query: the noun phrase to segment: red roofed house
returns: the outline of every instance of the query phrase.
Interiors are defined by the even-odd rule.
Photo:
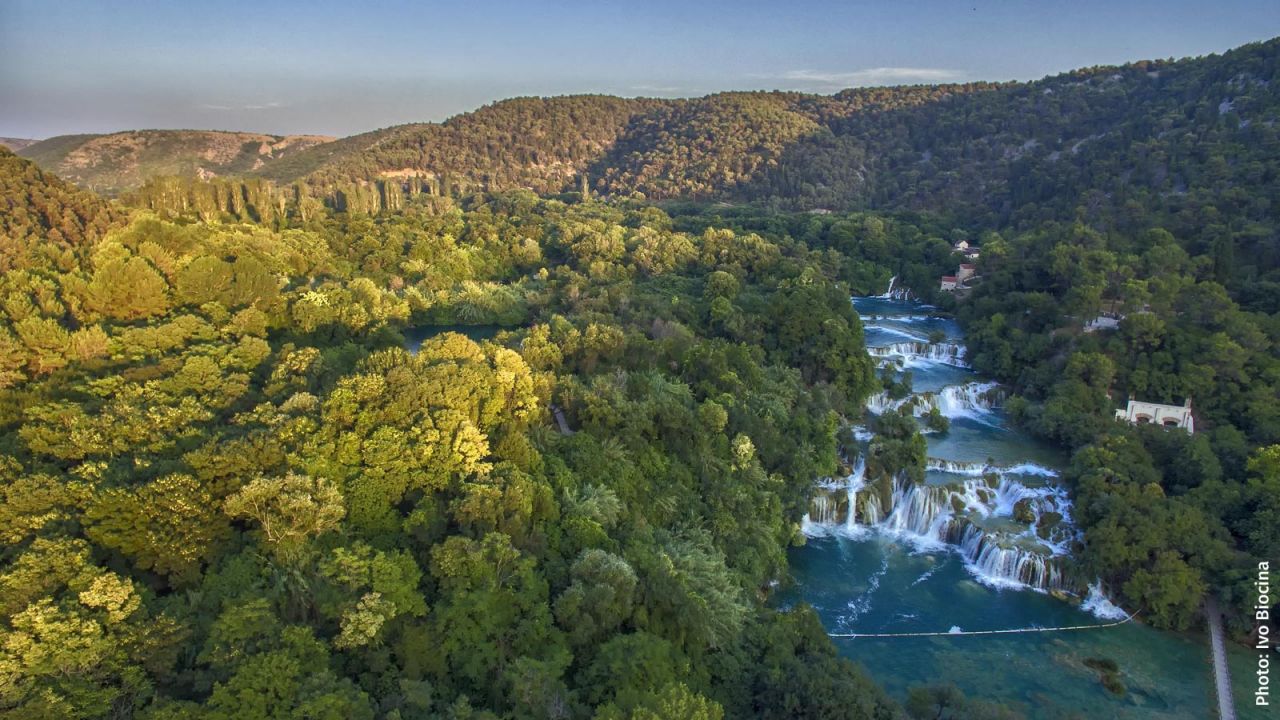
[[[959,265],[957,275],[955,276],[958,283],[962,284],[967,280],[975,276],[976,274],[976,265],[966,263]]]
[[[941,277],[940,286],[940,291],[949,292],[956,290],[958,285],[958,281],[956,276],[945,275]]]

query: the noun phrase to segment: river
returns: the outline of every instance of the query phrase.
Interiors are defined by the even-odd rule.
[[[965,366],[959,326],[949,320],[931,317],[926,306],[884,297],[853,300],[864,321],[868,349],[882,362],[912,373],[917,414],[936,407],[952,421],[949,432],[927,434],[930,462],[925,484],[868,485],[858,460],[851,476],[822,482],[805,523],[806,545],[791,552],[795,599],[812,604],[831,633],[941,632],[1080,625],[1109,622],[1125,614],[1096,592],[1089,593],[1070,577],[1071,545],[1077,538],[1068,494],[1055,475],[1066,459],[1058,452],[1009,427],[999,407],[999,391]],[[1110,628],[1057,633],[834,640],[842,653],[859,662],[899,700],[911,685],[953,683],[971,697],[1003,702],[1032,718],[1205,718],[1214,715],[1208,649],[1204,636],[1160,632],[1136,622]],[[1098,673],[1084,664],[1090,657],[1114,660],[1126,690],[1118,696],[1105,688]],[[1242,717],[1253,717],[1250,696],[1238,679],[1235,692]],[[873,413],[904,403],[881,395],[868,404]],[[1248,653],[1232,652],[1235,673],[1251,672]],[[1063,591],[1088,596],[1084,604],[1061,599]]]

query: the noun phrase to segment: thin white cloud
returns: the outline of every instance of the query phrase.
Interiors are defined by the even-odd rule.
[[[818,71],[805,69],[788,71],[775,75],[757,75],[752,77],[776,81],[794,87],[805,89],[838,89],[852,87],[903,84],[925,84],[954,82],[964,79],[965,73],[957,69],[902,67],[879,67],[840,72]]]

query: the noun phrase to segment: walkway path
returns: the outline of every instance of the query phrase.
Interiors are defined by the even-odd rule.
[[[574,432],[569,426],[565,417],[561,409],[555,405],[551,405],[550,408],[554,418],[561,433],[566,436],[574,434]]]
[[[1227,661],[1224,630],[1222,624],[1222,618],[1216,601],[1211,595],[1205,599],[1205,611],[1210,631],[1214,670],[1220,720],[1236,720],[1232,689]]]

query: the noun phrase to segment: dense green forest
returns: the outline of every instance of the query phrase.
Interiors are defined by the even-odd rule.
[[[815,478],[841,473],[842,450],[869,394],[882,389],[848,296],[882,292],[890,276],[964,325],[971,364],[1012,390],[1005,407],[1018,424],[1072,452],[1068,480],[1084,533],[1076,561],[1156,627],[1193,627],[1205,592],[1222,596],[1241,635],[1255,560],[1280,556],[1280,83],[1276,40],[1205,58],[1090,69],[1035,82],[854,90],[831,96],[739,92],[681,101],[580,97],[504,101],[439,124],[401,126],[307,148],[231,178],[156,177],[108,202],[0,148],[0,603],[0,717],[524,718],[917,717],[1009,717],[947,688],[918,688],[900,708],[833,648],[812,610],[774,606]],[[923,472],[923,441],[913,421],[889,412],[878,420],[873,473]],[[1112,413],[1129,397],[1194,406],[1196,435],[1116,423]],[[937,276],[955,271],[957,239],[980,246],[979,282],[960,298],[937,291]],[[1102,312],[1120,318],[1116,330],[1084,331]]]
[[[293,227],[160,219],[147,212],[114,212],[8,155],[10,203],[32,198],[30,226],[51,228],[71,216],[106,232],[51,257],[32,252],[3,276],[2,523],[6,533],[0,584],[6,619],[0,635],[0,709],[7,717],[602,717],[895,717],[897,707],[831,646],[811,611],[776,612],[766,605],[770,586],[786,577],[785,558],[814,477],[836,471],[839,417],[856,412],[875,382],[847,289],[818,252],[727,230],[681,233],[654,208],[564,203],[519,193],[455,202],[427,197],[404,212],[375,218],[327,214]],[[504,326],[493,343],[443,331],[407,353],[400,330],[421,323]]]

